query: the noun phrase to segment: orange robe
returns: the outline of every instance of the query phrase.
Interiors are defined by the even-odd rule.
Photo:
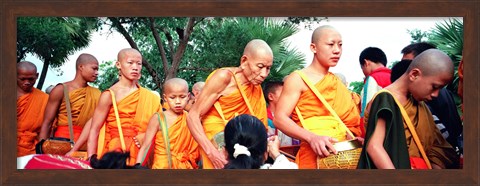
[[[198,168],[196,163],[199,158],[198,144],[193,137],[190,132],[188,128],[186,118],[187,114],[184,110],[183,114],[179,115],[174,122],[168,129],[168,135],[169,139],[171,156],[172,160],[172,169],[191,169]],[[152,169],[168,169],[168,157],[164,141],[163,133],[159,130],[156,135],[155,140],[154,159]],[[159,126],[160,130],[161,128],[160,124]],[[160,120],[163,122],[163,119]]]
[[[250,114],[256,117],[262,121],[268,130],[268,120],[266,108],[266,101],[265,101],[261,85],[241,85],[246,97],[248,98],[251,106],[254,113],[250,113],[245,101],[240,93],[238,89],[230,94],[225,96],[221,96],[215,103],[219,103],[226,121],[223,120],[213,105],[208,112],[202,117],[202,124],[205,132],[208,139],[211,140],[215,134],[223,131],[227,122],[231,119],[237,115],[244,114]],[[201,149],[202,160],[204,169],[212,169],[213,165],[207,157],[205,152]],[[209,81],[216,81],[210,79],[211,74],[215,73],[215,71],[210,74],[205,83],[209,83]]]
[[[126,151],[130,151],[130,159],[128,163],[130,165],[134,165],[137,157],[139,148],[133,143],[133,137],[140,133],[144,133],[146,131],[148,123],[152,115],[160,109],[160,98],[149,90],[139,87],[139,89],[122,99],[117,101],[117,105],[119,117],[124,138],[126,147]],[[104,125],[105,133],[100,132],[98,148],[103,150],[99,153],[99,157],[108,152],[122,150],[114,109],[112,105],[109,111]]]
[[[17,99],[17,157],[23,156],[31,154],[35,154],[35,144],[38,143],[37,136],[40,131],[44,115],[44,111],[48,100],[48,94],[45,93],[35,88],[33,88],[32,92],[28,94],[22,96]]]
[[[335,75],[330,72],[328,72],[323,79],[318,82],[314,85],[334,110],[340,118],[355,136],[359,136],[361,134],[360,121],[360,115],[357,107],[353,100],[350,92]],[[314,116],[331,116],[330,112],[326,109],[314,93],[309,89],[301,94],[296,106],[298,107],[304,119],[307,119]],[[317,165],[316,161],[317,156],[308,143],[302,141],[296,158],[296,162],[301,169],[316,169]],[[299,120],[297,113],[293,111],[292,116],[292,120],[296,122],[299,126],[303,127]],[[336,138],[340,141],[345,140],[346,132],[340,136],[331,136]]]
[[[72,119],[72,123],[74,134],[74,141],[77,141],[81,133],[83,128],[86,123],[93,115],[94,111],[99,99],[101,93],[99,89],[93,87],[87,86],[87,87],[76,89],[69,92],[69,96],[71,108]],[[53,136],[57,137],[70,138],[69,131],[68,118],[65,99],[64,97],[59,107],[58,114],[56,120],[56,130]]]

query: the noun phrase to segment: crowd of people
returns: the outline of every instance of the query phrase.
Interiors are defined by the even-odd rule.
[[[310,48],[313,55],[312,63],[304,68],[293,72],[282,81],[264,82],[270,72],[274,58],[272,50],[266,42],[260,39],[253,39],[245,47],[238,67],[224,67],[213,71],[204,82],[196,82],[190,92],[187,80],[174,78],[165,81],[160,96],[141,86],[137,81],[141,78],[142,56],[136,49],[128,48],[119,50],[115,66],[118,70],[118,80],[109,88],[103,92],[87,84],[97,79],[99,63],[92,54],[81,54],[76,61],[76,74],[73,80],[57,84],[48,90],[48,94],[33,87],[38,76],[34,63],[24,61],[17,63],[17,167],[34,169],[77,168],[196,169],[318,169],[318,160],[341,153],[334,144],[355,139],[363,144],[357,168],[362,169],[440,169],[461,167],[460,159],[463,147],[461,138],[463,127],[451,92],[444,87],[452,81],[454,73],[454,64],[446,54],[427,43],[415,43],[403,48],[403,59],[391,69],[386,67],[387,61],[385,53],[378,47],[368,47],[359,54],[359,64],[365,76],[363,88],[359,95],[350,91],[343,75],[330,72],[330,68],[336,66],[342,54],[342,36],[334,27],[326,25],[315,29],[312,34]],[[72,145],[68,152],[57,154],[38,154],[46,141],[59,138],[67,139]],[[298,146],[298,150],[291,154],[284,152],[281,147]]]

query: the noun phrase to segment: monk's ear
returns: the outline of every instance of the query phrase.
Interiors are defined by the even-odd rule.
[[[121,62],[117,61],[116,60],[115,65],[117,68],[118,69],[120,69],[120,63]]]
[[[316,45],[313,43],[311,43],[310,46],[310,50],[314,53],[316,53]]]
[[[420,69],[416,68],[414,68],[409,71],[411,72],[408,72],[408,74],[410,81],[414,81],[415,80],[419,77],[421,77],[422,73]]]
[[[247,66],[248,57],[245,55],[244,55],[241,57],[240,66],[242,69],[245,69],[246,64]]]

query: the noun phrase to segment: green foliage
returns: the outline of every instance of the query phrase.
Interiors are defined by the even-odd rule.
[[[348,88],[352,91],[360,95],[361,91],[363,87],[364,83],[363,81],[357,81],[349,83],[349,87]]]
[[[69,55],[73,54],[74,52],[87,46],[90,41],[90,33],[96,29],[97,18],[58,17],[19,17],[17,20],[17,62],[22,61],[27,53],[31,53],[39,57],[45,63],[44,67],[50,67],[56,68],[63,65],[67,59]],[[37,88],[41,89],[46,75],[47,69],[45,68],[42,71]]]
[[[407,30],[407,31],[410,35],[412,39],[411,43],[414,43],[423,42],[428,39],[429,34],[427,32],[419,30],[420,29],[414,29],[412,30]]]

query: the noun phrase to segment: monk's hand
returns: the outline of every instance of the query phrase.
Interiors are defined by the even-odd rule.
[[[73,153],[76,151],[73,149],[71,150],[65,154],[65,156],[71,157],[72,153]]]
[[[325,157],[329,156],[331,152],[335,154],[337,153],[337,152],[333,146],[333,143],[338,142],[338,140],[334,138],[327,136],[323,136],[313,135],[308,142],[309,142],[310,145],[312,149],[316,154],[322,158]]]
[[[226,158],[222,152],[216,149],[214,149],[210,152],[212,153],[207,154],[208,157],[212,163],[215,169],[223,169],[225,164],[227,163]]]
[[[360,143],[361,141],[362,146],[364,143],[364,138],[360,137],[355,137]]]

